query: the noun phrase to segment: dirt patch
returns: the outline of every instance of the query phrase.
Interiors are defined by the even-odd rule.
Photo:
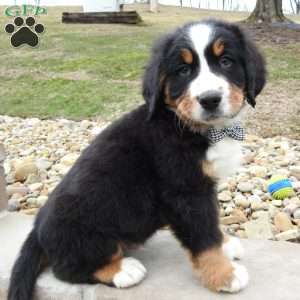
[[[51,77],[54,78],[60,78],[68,80],[91,80],[92,78],[86,71],[82,70],[79,71],[69,72],[68,72],[53,74],[55,73],[51,73]]]
[[[11,79],[15,79],[23,75],[24,75],[30,71],[20,68],[9,68],[1,67],[0,70],[0,77],[3,77]]]
[[[20,77],[21,76],[29,76],[36,80],[41,80],[54,79],[61,78],[59,79],[74,80],[74,81],[81,80],[93,80],[92,76],[85,71],[83,70],[71,72],[63,72],[59,73],[53,72],[45,72],[40,70],[37,72],[33,70],[26,68],[12,68],[8,69],[4,68],[0,68],[0,77],[3,77],[11,79],[16,79]]]
[[[299,80],[293,79],[288,80],[273,80],[268,82],[263,92],[257,99],[257,105],[255,110],[250,109],[246,117],[246,126],[249,132],[265,137],[270,137],[280,135],[286,136],[292,138],[300,139],[300,89]],[[275,49],[283,47],[288,44],[295,45],[295,56],[298,55],[296,43],[300,45],[300,24],[295,23],[291,24],[267,26],[262,24],[251,25],[243,23],[241,24],[253,39],[260,45],[274,45]],[[281,60],[277,60],[276,67],[282,66],[288,62]]]
[[[300,93],[300,88],[299,81],[295,80],[288,80],[286,81],[281,81],[269,83],[267,85],[261,96],[257,98],[257,104],[255,110],[250,109],[246,116],[246,125],[248,132],[260,135],[264,137],[270,137],[278,135],[283,135],[292,138],[300,139]]]
[[[249,32],[250,36],[257,42],[263,43],[282,44],[296,43],[300,43],[300,24],[296,24],[274,25],[271,26],[262,24],[251,25],[247,24],[241,23],[241,25],[245,30]]]
[[[119,80],[111,79],[113,80],[109,80],[109,82],[114,83],[121,84],[125,84],[131,86],[139,86],[141,85],[141,81],[139,80]]]

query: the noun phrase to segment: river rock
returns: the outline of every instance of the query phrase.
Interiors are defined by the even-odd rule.
[[[22,209],[20,212],[27,215],[36,215],[38,211],[38,208],[29,208],[27,209]]]
[[[254,219],[257,219],[262,217],[263,218],[267,217],[268,219],[269,217],[269,213],[265,211],[261,210],[257,211],[254,211],[251,216],[253,220]]]
[[[25,159],[23,160],[19,160],[19,161],[15,163],[14,167],[15,169],[15,179],[18,181],[25,181],[31,175],[35,175],[38,173],[38,169],[35,163],[32,159]]]
[[[224,182],[218,185],[218,192],[222,192],[223,191],[228,190],[228,183],[226,182]]]
[[[241,194],[239,194],[234,197],[234,201],[237,207],[238,206],[239,206],[243,208],[248,208],[250,206],[250,202],[246,197]]]
[[[287,231],[294,228],[289,217],[286,213],[282,212],[278,212],[274,217],[274,224],[279,231],[282,232]]]
[[[284,207],[283,212],[287,213],[289,215],[294,215],[294,212],[298,209],[300,205],[298,205],[294,203],[290,203],[288,204]]]
[[[283,205],[283,201],[281,200],[272,200],[272,205],[276,206],[277,207],[281,207]]]
[[[254,166],[250,168],[250,172],[253,176],[258,177],[259,177],[263,178],[267,176],[268,171],[266,167],[260,166]]]
[[[299,229],[292,229],[278,234],[275,236],[276,240],[282,241],[286,241],[298,239],[300,236]]]
[[[250,192],[254,189],[254,185],[250,182],[244,181],[246,182],[240,182],[237,187],[239,191],[240,190],[242,192]]]
[[[224,216],[226,217],[222,217],[221,220],[221,224],[225,225],[229,225],[239,223],[239,217],[235,216]]]
[[[293,217],[296,219],[300,219],[300,208],[297,208],[293,213]]]
[[[238,223],[243,223],[248,221],[248,220],[244,212],[240,209],[239,209],[236,208],[232,210],[231,216],[233,216],[237,218],[238,220],[237,224]]]
[[[66,155],[61,159],[61,164],[62,164],[66,166],[72,166],[78,158],[79,156],[79,154],[75,153],[71,153]]]
[[[17,211],[19,210],[21,206],[18,199],[12,198],[8,200],[8,205],[7,210],[11,212]]]
[[[232,195],[230,191],[222,191],[222,192],[218,194],[218,199],[223,202],[228,202],[232,200]]]
[[[265,203],[262,202],[261,198],[257,195],[252,195],[249,197],[248,198],[249,203],[250,201],[251,209],[255,211],[260,210],[264,210],[265,208]]]
[[[24,185],[19,183],[15,183],[15,184],[7,186],[7,193],[8,197],[12,196],[14,194],[19,194],[23,196],[30,192],[29,188],[25,186]]]
[[[290,169],[291,176],[293,176],[297,178],[299,181],[300,179],[300,166],[291,166]]]
[[[51,168],[51,167],[53,164],[52,162],[44,158],[41,158],[36,161],[36,164],[39,171],[46,171]]]
[[[27,200],[27,204],[28,202],[29,206],[36,206],[37,204],[37,199],[34,197],[28,197]]]
[[[252,220],[245,223],[244,225],[245,231],[247,235],[248,238],[259,239],[271,239],[274,237],[270,221],[268,215],[267,215],[259,217],[257,220]]]
[[[244,150],[245,157],[243,165],[236,174],[228,178],[217,187],[220,194],[220,214],[226,230],[237,236],[257,237],[273,238],[275,234],[280,234],[278,238],[295,241],[296,231],[289,232],[300,225],[300,181],[299,177],[300,161],[300,141],[283,137],[264,138],[256,136],[247,136],[247,141],[242,143]],[[4,165],[8,185],[7,189],[10,201],[10,209],[16,211],[26,211],[26,213],[36,213],[38,207],[42,207],[47,200],[49,195],[73,165],[81,152],[109,123],[98,120],[84,120],[79,122],[63,119],[44,120],[10,117],[0,115],[0,138],[6,149],[7,156]],[[291,180],[296,196],[276,202],[267,191],[268,180],[273,174],[281,174]],[[291,219],[283,226],[280,222],[279,213],[284,213]],[[20,174],[20,164],[29,163],[29,168],[25,168],[25,174]]]
[[[38,191],[42,190],[43,186],[43,183],[39,182],[35,183],[29,185],[29,189],[34,192],[34,191]]]
[[[43,195],[39,196],[36,200],[36,203],[38,207],[42,207],[46,202],[48,199],[48,197]]]

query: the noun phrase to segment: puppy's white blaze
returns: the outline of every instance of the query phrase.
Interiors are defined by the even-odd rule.
[[[213,27],[206,24],[198,24],[191,27],[189,31],[189,35],[194,47],[194,48],[198,55],[200,63],[200,71],[198,75],[191,83],[189,88],[191,97],[199,96],[204,93],[208,91],[220,91],[222,94],[221,111],[225,114],[230,114],[229,93],[229,84],[223,77],[219,76],[212,72],[209,66],[205,56],[205,51],[207,47],[212,40],[214,32]],[[201,119],[201,115],[198,114],[196,119]],[[202,108],[199,110],[202,112]],[[196,111],[195,114],[196,117]]]

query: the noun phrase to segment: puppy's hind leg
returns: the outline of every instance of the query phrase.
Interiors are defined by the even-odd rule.
[[[108,253],[113,247],[116,250],[109,255],[109,254],[104,255],[104,241],[102,241],[102,254],[103,255],[97,256],[97,250],[101,250],[96,248],[93,251],[84,253],[84,249],[82,252],[78,252],[73,256],[69,254],[64,260],[62,259],[52,264],[55,276],[61,280],[73,283],[102,283],[113,287],[122,288],[126,288],[137,284],[142,281],[146,274],[146,269],[137,259],[130,257],[123,257],[123,252],[120,246],[113,243],[106,243],[107,248],[105,249]],[[93,246],[86,241],[86,246]],[[90,253],[96,253],[93,255]]]
[[[127,288],[136,285],[141,282],[144,278],[146,274],[146,270],[144,266],[136,259],[132,257],[126,257],[112,263],[101,268],[94,273],[94,277],[100,282],[105,284],[119,288]]]
[[[146,274],[146,270],[144,266],[136,259],[132,257],[121,257],[123,256],[113,256],[110,263],[97,270],[94,274],[94,278],[100,282],[105,284],[119,288],[127,288],[136,285],[141,282],[144,278]]]

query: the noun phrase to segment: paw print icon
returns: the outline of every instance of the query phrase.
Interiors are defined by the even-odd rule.
[[[35,18],[31,17],[27,17],[25,21],[25,23],[23,17],[16,17],[13,23],[15,24],[10,23],[5,26],[5,31],[9,34],[11,34],[11,43],[13,47],[18,47],[24,44],[26,44],[32,47],[38,46],[39,42],[39,34],[43,33],[45,29],[44,25],[40,24],[36,24]]]

